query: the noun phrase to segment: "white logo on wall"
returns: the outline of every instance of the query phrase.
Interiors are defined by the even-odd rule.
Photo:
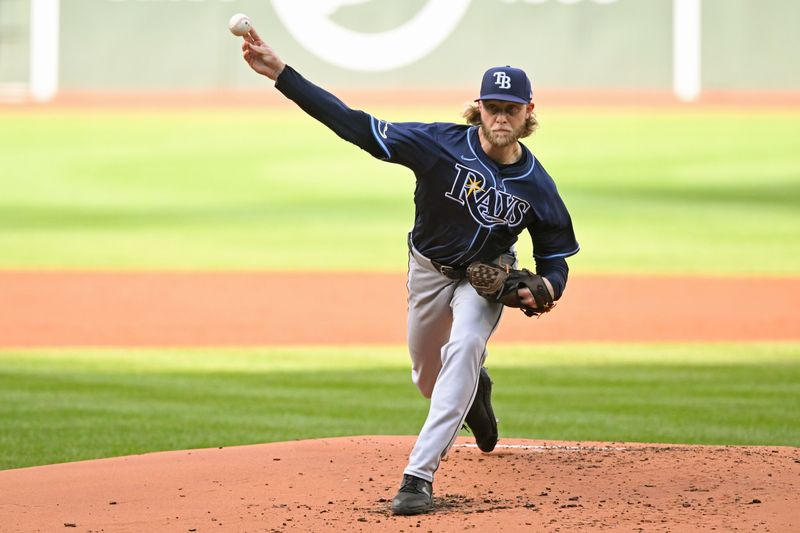
[[[469,7],[471,0],[431,0],[409,21],[394,29],[379,33],[363,33],[344,28],[329,18],[341,6],[365,3],[370,0],[271,0],[276,13],[293,37],[310,52],[327,62],[340,67],[358,71],[387,71],[410,64],[424,57],[436,48],[452,33]]]
[[[498,85],[500,89],[511,89],[511,78],[504,72],[496,72],[492,75],[494,75],[495,79],[495,84]]]

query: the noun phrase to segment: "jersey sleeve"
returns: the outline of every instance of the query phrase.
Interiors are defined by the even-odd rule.
[[[570,215],[556,188],[555,184],[552,179],[537,162],[539,189],[534,207],[535,217],[528,227],[532,240],[534,258],[538,260],[549,260],[569,257],[579,252],[580,248],[575,236]]]
[[[276,81],[275,87],[288,98],[293,101],[308,114],[328,127],[341,138],[358,146],[377,158],[406,166],[416,171],[428,169],[435,161],[438,145],[435,141],[439,125],[411,122],[393,123],[378,119],[362,111],[350,108],[334,95],[307,80],[287,64]]]
[[[554,289],[554,299],[559,299],[565,288],[567,280],[568,266],[565,259],[577,253],[580,248],[575,238],[570,217],[559,198],[554,204],[555,211],[551,213],[549,218],[528,227],[533,243],[533,255],[535,260],[537,273],[547,278],[551,283]]]
[[[287,64],[276,81],[275,87],[288,98],[293,101],[308,114],[325,125],[341,138],[358,146],[375,157],[382,158],[385,153],[373,133],[373,117],[362,111],[352,109],[332,94],[307,80]]]
[[[528,227],[533,245],[533,254],[537,267],[537,273],[547,278],[553,286],[556,299],[560,298],[566,285],[568,274],[568,266],[565,259],[577,253],[580,247],[575,237],[571,218],[550,176],[542,169],[539,178],[541,188],[537,197],[538,201],[535,206],[535,219]]]
[[[438,136],[440,125],[435,123],[404,122],[394,123],[371,117],[371,123],[373,135],[382,152],[379,158],[383,160],[403,165],[417,171],[423,171],[429,168],[434,164],[439,147]]]
[[[559,199],[562,209],[555,213],[550,213],[551,218],[534,223],[529,228],[533,244],[533,258],[546,260],[560,258],[566,258],[576,254],[581,249],[575,237],[570,216]]]

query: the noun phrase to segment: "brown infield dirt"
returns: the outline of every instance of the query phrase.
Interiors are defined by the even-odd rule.
[[[0,529],[4,532],[153,532],[423,531],[428,532],[457,531],[735,531],[790,532],[800,528],[800,452],[795,448],[720,447],[603,443],[562,443],[539,441],[504,440],[492,454],[484,454],[462,437],[439,469],[434,487],[435,510],[431,514],[411,517],[393,516],[389,508],[414,437],[384,436],[323,439],[217,449],[165,452],[0,472]]]
[[[434,486],[436,509],[432,514],[413,517],[391,516],[390,504],[415,437],[401,436],[368,436],[288,442],[228,448],[169,452],[0,471],[0,532],[114,532],[465,531],[800,531],[800,449],[788,447],[699,446],[617,443],[569,443],[503,439],[492,454],[478,452],[470,438],[461,438],[438,472]],[[328,288],[322,302],[298,298],[307,282],[308,274],[224,273],[1,272],[0,283],[0,348],[91,346],[237,346],[404,343],[405,322],[405,277],[401,274],[313,274],[314,284]],[[800,279],[609,276],[575,276],[557,310],[535,321],[519,313],[507,313],[493,342],[611,341],[630,342],[798,341]],[[741,296],[743,287],[758,287],[758,305]]]
[[[406,279],[404,273],[378,273],[116,272],[0,271],[0,347],[120,346],[124,347],[171,346],[181,347],[346,344],[404,344],[406,331]],[[767,278],[636,276],[579,276],[571,278],[566,292],[554,311],[535,320],[509,308],[492,342],[555,342],[570,341],[651,342],[800,341],[800,278]],[[320,298],[311,300],[318,287],[325,287]]]

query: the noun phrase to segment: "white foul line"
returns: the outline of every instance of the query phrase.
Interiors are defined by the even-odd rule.
[[[550,450],[565,451],[629,451],[631,448],[617,447],[576,446],[542,445],[524,445],[500,444],[495,447],[495,449],[516,449],[533,450],[546,451]],[[453,448],[477,448],[477,444],[455,444]]]

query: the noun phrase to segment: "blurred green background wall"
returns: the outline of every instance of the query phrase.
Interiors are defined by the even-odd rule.
[[[29,47],[29,29],[30,13],[29,0],[0,0],[0,83],[21,82],[28,79]]]
[[[506,63],[522,66],[532,73],[537,87],[563,89],[588,88],[670,90],[672,81],[672,44],[673,0],[449,0],[451,17],[455,21],[453,31],[445,31],[442,42],[417,61],[382,72],[360,72],[330,64],[302,46],[275,10],[279,3],[303,12],[310,28],[317,11],[345,29],[372,35],[401,27],[438,0],[273,0],[61,0],[60,83],[64,90],[143,89],[226,89],[259,86],[264,81],[250,73],[240,59],[236,40],[226,31],[227,20],[235,11],[250,14],[256,27],[287,61],[300,66],[320,83],[337,86],[470,86],[487,66]],[[800,31],[800,3],[794,0],[702,0],[702,82],[704,89],[800,90]],[[26,77],[28,57],[29,0],[0,0],[0,83]],[[341,43],[329,44],[335,50]]]

